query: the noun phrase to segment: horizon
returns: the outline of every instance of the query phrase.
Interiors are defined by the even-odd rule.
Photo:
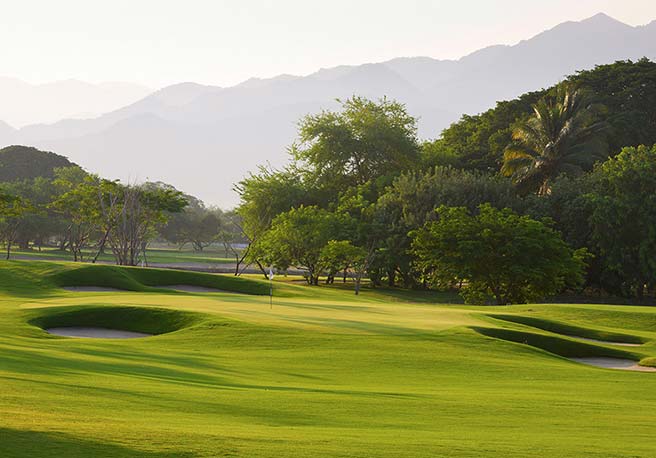
[[[646,25],[656,20],[656,4],[643,0],[619,2],[614,0],[578,2],[564,11],[552,2],[541,1],[527,6],[517,0],[503,0],[504,7],[472,1],[453,6],[443,2],[414,1],[412,9],[398,6],[414,19],[413,23],[405,22],[396,5],[375,9],[383,26],[373,26],[369,17],[363,30],[356,30],[355,24],[345,25],[347,30],[339,40],[326,39],[325,34],[312,30],[309,40],[297,40],[292,31],[268,30],[277,19],[285,26],[299,19],[312,20],[311,11],[294,11],[295,16],[285,16],[295,4],[295,0],[272,6],[267,2],[260,6],[259,13],[268,7],[269,21],[259,37],[255,35],[231,47],[223,46],[230,29],[219,31],[196,26],[197,16],[190,17],[174,7],[159,4],[158,17],[144,2],[129,11],[125,0],[121,0],[101,18],[106,22],[120,23],[126,30],[126,36],[109,41],[102,39],[103,27],[93,30],[95,20],[91,11],[82,11],[86,20],[69,23],[61,7],[42,24],[25,15],[25,23],[20,20],[28,10],[25,2],[11,6],[1,20],[0,36],[22,43],[20,54],[7,52],[0,66],[0,77],[15,79],[33,85],[44,85],[68,81],[96,84],[127,83],[142,86],[152,91],[178,83],[191,82],[210,86],[231,87],[252,79],[268,79],[283,75],[307,76],[322,69],[383,62],[397,58],[427,57],[438,60],[458,60],[478,50],[493,46],[512,46],[566,22],[578,22],[602,14],[633,27]],[[207,16],[220,12],[233,19],[233,27],[244,26],[239,7],[198,1],[193,4]],[[175,24],[184,31],[180,39],[168,42],[162,34],[178,14],[182,16]],[[360,3],[350,20],[361,21],[367,9]],[[148,69],[142,68],[143,52],[148,52]],[[324,27],[333,19],[329,15],[318,28]],[[186,27],[194,25],[198,30],[194,36]],[[217,59],[207,60],[208,52],[216,53]],[[44,72],[43,61],[49,62],[49,73]],[[65,4],[71,7],[79,0],[70,0]],[[436,22],[431,22],[438,13],[441,18]],[[385,24],[399,26],[394,31]],[[497,10],[511,11],[503,16]],[[331,8],[332,15],[341,8]],[[60,33],[65,24],[67,33]],[[128,21],[127,11],[133,13]]]

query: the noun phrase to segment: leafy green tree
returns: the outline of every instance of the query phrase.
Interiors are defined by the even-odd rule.
[[[630,61],[619,61],[612,64],[598,66],[591,70],[583,71],[569,78],[573,83],[590,91],[595,95],[596,100],[607,108],[608,114],[607,120],[610,126],[608,138],[609,142],[609,151],[620,151],[622,147],[656,144],[656,63],[644,58],[636,62]]]
[[[586,93],[566,85],[560,85],[555,98],[544,98],[533,106],[534,114],[530,119],[515,126],[513,133],[513,142],[505,150],[502,171],[506,176],[511,176],[514,182],[524,191],[537,191],[541,196],[549,192],[552,182],[558,175],[565,173],[574,175],[590,169],[597,160],[602,159],[607,155],[604,134],[608,126],[600,117],[600,107],[591,103]]]
[[[384,98],[376,102],[358,97],[352,97],[342,103],[342,112],[325,111],[317,115],[309,115],[300,122],[299,144],[291,148],[295,159],[300,162],[307,180],[336,198],[342,190],[377,180],[389,181],[403,171],[414,168],[419,160],[419,147],[416,135],[416,119],[407,114],[405,107],[401,104]]]
[[[486,172],[497,172],[502,164],[505,147],[512,141],[512,126],[515,122],[527,119],[532,112],[532,105],[545,95],[547,91],[540,91],[525,94],[514,100],[498,102],[496,107],[478,115],[463,115],[461,119],[443,131],[440,138],[431,145],[424,148],[423,155],[423,161],[426,166],[440,166],[451,165],[455,167]]]
[[[166,222],[167,215],[181,211],[188,204],[183,194],[171,186],[160,183],[146,183],[141,185],[121,185],[118,189],[117,198],[110,200],[107,205],[103,199],[103,214],[104,227],[108,228],[108,243],[115,257],[117,264],[134,266],[141,262],[147,263],[146,252],[148,243],[157,236],[157,228]]]
[[[43,177],[39,177],[32,179],[26,179],[3,184],[5,191],[23,200],[30,203],[30,209],[22,214],[15,241],[21,249],[29,249],[31,241],[40,247],[44,241],[60,232],[65,222],[49,209],[48,205],[56,196],[56,190],[51,180]]]
[[[624,61],[598,66],[591,70],[583,71],[568,77],[565,83],[590,93],[596,102],[606,107],[607,111],[604,117],[609,126],[607,134],[608,151],[618,151],[625,146],[650,145],[656,143],[656,63],[643,59],[637,62]],[[549,89],[525,94],[514,100],[499,102],[496,107],[478,115],[466,115],[443,131],[441,137],[437,140],[439,153],[435,161],[431,159],[432,148],[427,151],[423,161],[427,166],[444,165],[453,165],[460,168],[496,172],[502,166],[505,148],[511,143],[514,124],[525,122],[533,113],[532,106],[544,97],[555,97],[557,90],[555,86]],[[444,155],[459,157],[456,164],[441,162]]]
[[[362,277],[367,269],[369,256],[366,249],[353,245],[350,241],[340,240],[342,241],[330,240],[323,248],[320,254],[319,263],[323,271],[327,272],[328,276],[327,283],[332,283],[337,272],[343,272],[343,282],[346,283],[348,272],[351,271],[355,274],[355,294],[358,295],[360,291]]]
[[[594,202],[589,198],[594,189],[594,178],[590,173],[575,177],[561,176],[554,181],[549,194],[544,196],[528,195],[525,200],[525,213],[535,219],[542,219],[547,218],[553,220],[555,229],[560,232],[565,242],[570,246],[576,248],[587,248],[592,255],[588,260],[586,286],[601,289],[608,284],[609,278],[602,279],[602,274],[608,278],[608,273],[604,274],[604,257],[600,252],[593,238],[591,219],[594,211]]]
[[[327,245],[330,240],[338,239],[348,239],[348,233],[353,222],[346,216],[312,206],[307,207],[302,206],[276,216],[270,227],[253,246],[251,255],[256,257],[266,265],[271,265],[281,270],[285,270],[292,266],[307,271],[306,279],[309,285],[317,285],[322,272],[320,261],[322,249]]]
[[[6,260],[10,259],[12,245],[16,240],[25,214],[33,210],[31,203],[27,200],[20,197],[9,194],[5,188],[0,191],[0,236],[5,243],[6,253]]]
[[[382,229],[379,238],[378,248],[369,269],[370,278],[374,284],[378,284],[381,278],[386,278],[389,286],[394,286],[398,277],[405,287],[420,286],[421,279],[413,265],[413,258],[410,252],[411,239],[408,232],[423,226],[428,221],[436,219],[435,209],[441,206],[463,206],[474,211],[480,204],[488,202],[499,208],[509,207],[521,210],[522,204],[509,180],[479,172],[454,169],[449,167],[438,167],[422,172],[408,172],[396,178],[393,184],[375,203],[374,218]]]
[[[185,195],[184,197],[188,204],[182,211],[169,214],[166,223],[158,229],[159,234],[167,241],[177,245],[181,248],[186,244],[190,243],[195,251],[202,251],[218,239],[222,224],[221,219],[221,211],[218,209],[206,207],[203,202],[193,196]]]
[[[605,284],[616,292],[626,296],[642,298],[646,288],[653,289],[656,285],[656,203],[656,147],[639,146],[626,148],[618,155],[599,165],[594,171],[595,191],[589,195],[594,208],[591,220],[592,224],[592,236],[598,250],[605,259]]]
[[[235,189],[240,196],[240,203],[236,210],[240,218],[240,228],[249,245],[243,253],[249,261],[257,264],[262,273],[266,275],[266,271],[262,260],[257,257],[255,253],[251,253],[251,246],[258,241],[270,227],[273,220],[276,216],[301,205],[316,205],[315,193],[308,188],[295,168],[289,167],[277,172],[269,168],[260,167],[259,172],[250,175],[236,185]]]
[[[429,223],[413,233],[413,252],[417,258],[417,265],[431,283],[439,287],[450,287],[463,284],[463,295],[469,303],[484,303],[491,297],[500,305],[538,300],[561,291],[568,286],[578,286],[583,280],[584,252],[574,252],[567,246],[558,233],[541,222],[525,216],[520,216],[508,209],[498,210],[487,204],[480,206],[478,214],[472,214],[464,207],[441,207],[438,211],[439,219]]]
[[[67,220],[66,239],[73,256],[75,262],[84,260],[84,249],[90,245],[91,239],[95,233],[104,232],[100,240],[98,254],[92,259],[95,261],[102,250],[112,227],[105,224],[103,214],[106,210],[118,196],[118,184],[102,179],[96,175],[90,175],[80,169],[60,169],[54,182],[59,192],[58,197],[48,206]]]
[[[223,245],[226,257],[230,256],[234,258],[235,262],[235,268],[234,275],[239,276],[243,271],[242,266],[248,254],[248,249],[241,248],[249,243],[244,233],[242,226],[242,219],[236,211],[227,211],[222,213],[221,224],[221,229],[217,237],[218,241]]]

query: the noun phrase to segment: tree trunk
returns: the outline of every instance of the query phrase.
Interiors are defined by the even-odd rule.
[[[394,270],[390,271],[392,272],[388,271],[388,286],[391,287],[395,287],[395,276],[396,274]]]
[[[99,246],[97,252],[91,262],[95,264],[100,255],[104,252],[105,245],[110,231],[111,230],[107,229],[104,234],[99,244]]]

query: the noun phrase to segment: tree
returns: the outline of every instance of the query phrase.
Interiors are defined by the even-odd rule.
[[[33,179],[26,179],[4,184],[6,192],[30,204],[30,208],[20,215],[20,222],[17,226],[17,232],[15,241],[21,249],[29,249],[31,241],[40,247],[45,240],[61,231],[64,223],[47,205],[56,197],[56,189],[50,179],[38,177]]]
[[[251,248],[270,227],[273,220],[277,215],[284,213],[297,206],[316,204],[315,193],[306,186],[297,170],[292,167],[277,171],[264,167],[260,167],[259,173],[251,174],[235,186],[235,190],[240,196],[240,204],[236,210],[240,218],[239,228],[248,242],[248,246],[242,255],[251,262],[255,262],[266,277],[266,272],[263,262],[255,254],[250,252]]]
[[[619,61],[612,64],[598,66],[591,70],[583,71],[569,78],[572,82],[592,92],[599,103],[607,107],[609,128],[609,151],[620,151],[622,147],[656,144],[656,63],[644,58],[636,62],[629,61]]]
[[[543,223],[524,216],[520,216],[508,209],[498,210],[488,204],[480,205],[478,214],[472,214],[464,207],[441,207],[438,211],[439,220],[427,223],[423,228],[413,232],[412,250],[417,258],[417,265],[430,283],[439,287],[450,287],[463,284],[463,295],[469,303],[485,303],[490,296],[500,305],[538,300],[559,292],[567,286],[576,286],[581,283],[584,264],[584,252],[574,252],[565,244],[558,233]]]
[[[302,165],[307,181],[314,184],[336,198],[339,192],[350,187],[361,185],[373,180],[383,180],[388,182],[402,171],[412,169],[419,161],[419,147],[416,135],[416,119],[407,114],[405,107],[401,104],[384,98],[376,102],[358,97],[353,97],[341,103],[342,112],[324,111],[317,115],[309,115],[300,122],[299,143],[292,148],[293,156]]]
[[[367,250],[361,247],[355,246],[349,241],[342,240],[342,241],[331,240],[321,250],[319,261],[320,269],[328,273],[327,283],[332,283],[336,274],[343,271],[343,282],[346,283],[347,275],[349,270],[355,272],[355,294],[358,295],[360,291],[361,280],[366,270],[368,261]]]
[[[656,288],[656,259],[653,255],[656,251],[656,204],[656,146],[649,148],[644,146],[624,148],[620,154],[597,167],[593,175],[595,189],[589,196],[594,209],[591,217],[593,239],[600,254],[604,257],[605,279],[607,287],[624,296],[635,296],[642,298],[645,288]]]
[[[226,256],[231,255],[235,260],[235,268],[234,275],[239,276],[243,272],[242,265],[249,253],[249,249],[242,249],[239,247],[247,244],[248,240],[245,236],[240,215],[233,211],[229,211],[222,214],[222,220],[221,229],[218,234],[217,239],[223,244]]]
[[[515,126],[512,136],[513,142],[505,149],[504,162],[501,170],[504,175],[512,177],[513,181],[525,192],[534,191],[541,195],[547,194],[554,179],[562,173],[579,174],[583,171],[591,169],[595,161],[607,156],[603,135],[607,128],[607,124],[600,120],[600,107],[591,103],[589,97],[581,90],[574,89],[568,85],[560,85],[555,98],[549,97],[541,100],[533,106],[534,115],[526,121]]]
[[[142,185],[124,185],[119,188],[118,198],[111,200],[107,206],[103,208],[103,219],[108,230],[108,242],[116,259],[117,264],[135,266],[140,261],[148,262],[145,257],[148,242],[157,235],[156,228],[165,222],[167,213],[173,213],[181,211],[187,204],[182,193],[169,186],[156,183],[147,183]]]
[[[114,206],[118,198],[118,183],[102,179],[96,175],[91,175],[78,168],[67,168],[58,170],[54,183],[59,191],[58,197],[50,204],[50,208],[54,209],[68,221],[66,232],[66,239],[75,261],[83,261],[83,249],[89,245],[92,237],[95,233],[101,233],[98,250],[93,259],[94,263],[103,249],[113,225],[107,222],[106,209]]]
[[[0,235],[5,244],[6,250],[6,260],[10,259],[11,250],[12,244],[16,241],[20,226],[23,220],[23,216],[28,212],[32,210],[32,206],[30,202],[20,197],[8,194],[4,188],[0,192]]]
[[[424,147],[423,156],[424,163],[428,166],[436,166],[451,165],[469,170],[476,170],[486,172],[497,172],[502,164],[504,151],[512,138],[512,126],[515,122],[527,119],[532,111],[532,105],[545,95],[546,91],[526,93],[515,100],[498,102],[496,107],[478,115],[463,115],[461,119],[443,131],[440,138],[431,145]]]
[[[158,229],[161,236],[168,241],[177,245],[181,248],[189,242],[195,251],[202,251],[216,241],[221,228],[221,210],[214,208],[207,208],[201,200],[189,195],[183,196],[189,204],[180,212],[169,213],[166,223]]]
[[[320,259],[322,250],[330,240],[347,238],[351,221],[347,216],[331,212],[312,206],[307,207],[302,206],[279,215],[274,219],[270,227],[252,248],[251,256],[255,256],[266,264],[272,265],[281,270],[286,270],[291,266],[307,271],[306,279],[309,285],[317,285],[321,271]]]
[[[426,222],[438,218],[435,209],[441,206],[463,206],[473,211],[482,203],[489,203],[498,208],[509,207],[520,211],[523,205],[509,180],[504,178],[476,171],[459,170],[448,167],[436,167],[422,172],[407,172],[396,178],[394,182],[376,202],[374,214],[379,226],[383,228],[377,250],[369,270],[374,286],[385,276],[389,286],[394,286],[397,277],[401,279],[405,287],[420,287],[421,279],[413,265],[413,258],[410,253],[411,239],[408,232],[422,227]]]

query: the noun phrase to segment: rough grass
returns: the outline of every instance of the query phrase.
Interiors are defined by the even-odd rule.
[[[80,268],[69,264],[8,262],[0,265],[0,457],[296,457],[615,458],[652,458],[656,395],[656,374],[606,370],[575,363],[555,354],[608,356],[609,346],[578,342],[542,329],[489,318],[488,314],[519,315],[590,329],[638,336],[647,342],[637,350],[626,350],[644,362],[656,356],[656,308],[585,305],[529,305],[513,307],[470,307],[429,302],[445,298],[437,295],[365,290],[357,299],[351,291],[325,287],[311,288],[289,283],[288,278],[276,283],[273,308],[267,297],[243,294],[177,294],[147,289],[155,284],[124,269],[101,266],[76,278],[111,278],[143,285],[143,291],[112,293],[74,293],[60,290],[61,278]],[[142,328],[178,330],[149,338],[125,340],[56,338],[43,332],[37,325],[87,322],[121,327],[127,313]]]

